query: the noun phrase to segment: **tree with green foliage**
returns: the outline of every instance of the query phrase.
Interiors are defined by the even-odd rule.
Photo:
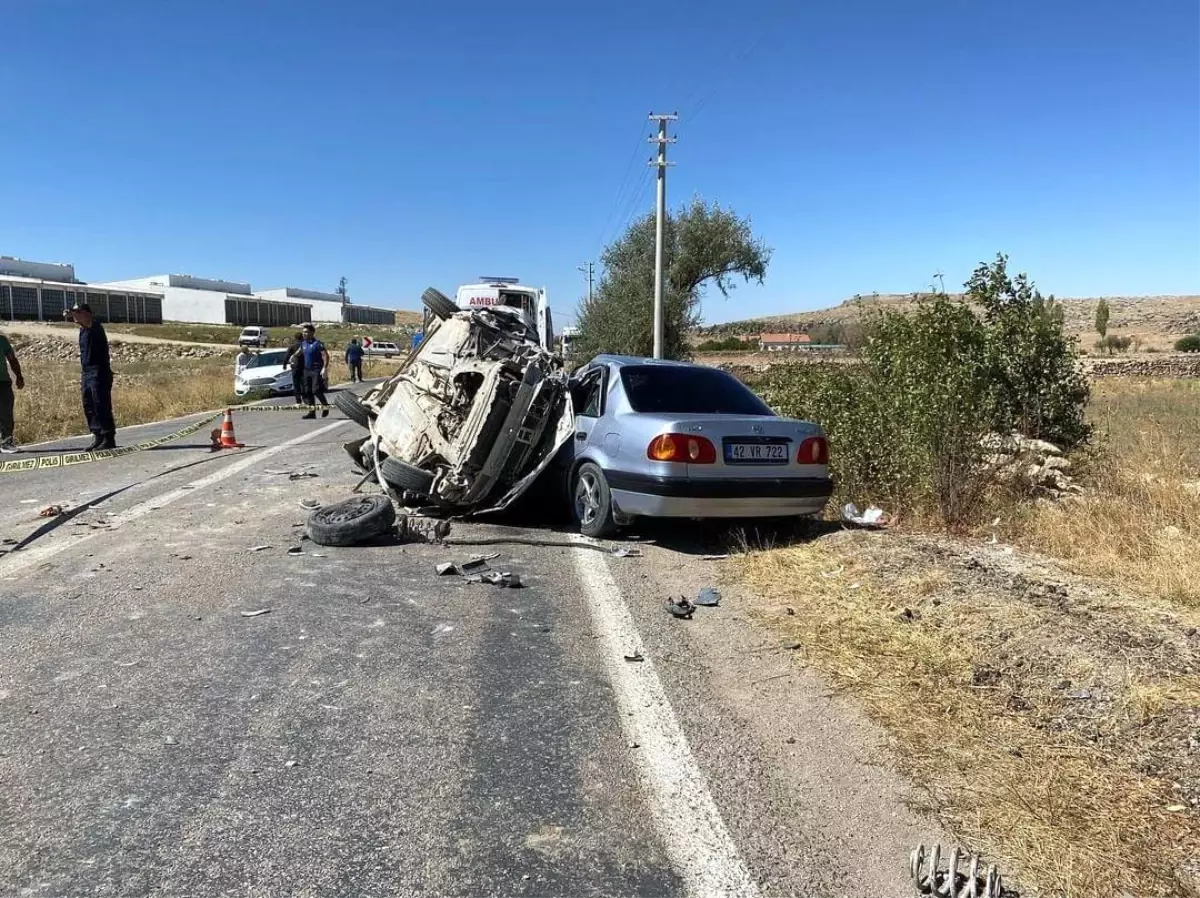
[[[1095,328],[1102,340],[1106,337],[1110,314],[1109,305],[1105,299],[1100,299],[1096,307],[1095,320]]]
[[[1174,349],[1178,352],[1185,352],[1187,353],[1200,352],[1200,332],[1186,336],[1175,342]]]
[[[753,235],[749,221],[731,211],[698,199],[669,216],[664,223],[663,341],[665,358],[681,359],[689,356],[686,334],[700,322],[700,300],[706,287],[713,284],[726,297],[734,287],[733,277],[762,282],[772,251]],[[652,214],[638,220],[602,254],[604,270],[591,299],[582,301],[578,315],[580,334],[577,343],[582,358],[604,352],[650,357],[653,351],[653,322],[655,222]]]

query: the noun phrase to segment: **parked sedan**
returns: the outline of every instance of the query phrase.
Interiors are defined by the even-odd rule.
[[[293,390],[292,372],[285,365],[287,350],[271,350],[253,355],[246,367],[235,375],[234,392],[239,397],[255,394],[291,394]]]
[[[572,389],[575,413],[574,451],[568,479],[574,515],[583,534],[595,537],[607,535],[637,517],[742,518],[819,515],[832,493],[826,437],[818,424],[777,416],[757,395],[726,371],[693,364],[603,354],[575,373]]]

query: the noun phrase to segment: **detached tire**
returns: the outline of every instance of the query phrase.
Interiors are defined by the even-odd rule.
[[[400,492],[408,491],[427,497],[432,496],[433,474],[417,467],[396,459],[389,457],[382,461],[380,469],[384,480],[395,489]]]
[[[611,494],[602,470],[599,466],[591,462],[584,462],[576,472],[572,482],[571,499],[572,512],[582,534],[596,539],[610,536],[616,532],[617,526],[614,518]]]
[[[327,546],[351,546],[368,541],[393,529],[396,518],[394,507],[388,497],[377,495],[363,495],[319,509],[310,515],[307,528],[310,538],[316,543]]]
[[[342,412],[346,417],[364,428],[368,428],[371,417],[371,413],[355,394],[342,390],[337,393],[334,398],[334,406]]]
[[[436,289],[431,287],[425,290],[422,295],[422,300],[424,304],[435,317],[443,320],[451,317],[461,310],[452,300]]]

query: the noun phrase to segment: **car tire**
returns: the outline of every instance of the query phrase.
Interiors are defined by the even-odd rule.
[[[334,406],[344,414],[349,419],[364,428],[368,428],[372,416],[369,410],[355,394],[344,390],[336,393],[334,399]]]
[[[363,495],[318,509],[310,515],[307,528],[309,537],[317,544],[328,546],[350,546],[362,543],[388,532],[395,525],[396,513],[389,497],[378,495]]]
[[[616,532],[617,527],[614,516],[611,494],[602,469],[593,462],[585,462],[577,470],[572,480],[571,497],[571,505],[573,516],[582,534],[589,537],[598,538],[610,536]]]
[[[409,491],[424,496],[432,496],[433,474],[417,467],[394,458],[388,457],[382,461],[380,468],[383,479],[393,488],[399,492]]]
[[[425,290],[422,295],[422,302],[434,316],[440,319],[447,319],[460,311],[459,307],[445,295],[436,289],[431,287]]]

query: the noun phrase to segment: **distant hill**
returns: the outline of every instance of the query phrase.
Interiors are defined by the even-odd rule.
[[[702,335],[716,337],[764,332],[795,332],[858,322],[865,308],[884,307],[905,310],[924,297],[907,294],[873,295],[849,299],[831,308],[750,319],[699,328]],[[1170,335],[1200,332],[1200,295],[1177,296],[1105,297],[1110,307],[1109,330],[1120,332]],[[1061,299],[1066,329],[1074,334],[1093,331],[1096,306],[1101,297]]]

